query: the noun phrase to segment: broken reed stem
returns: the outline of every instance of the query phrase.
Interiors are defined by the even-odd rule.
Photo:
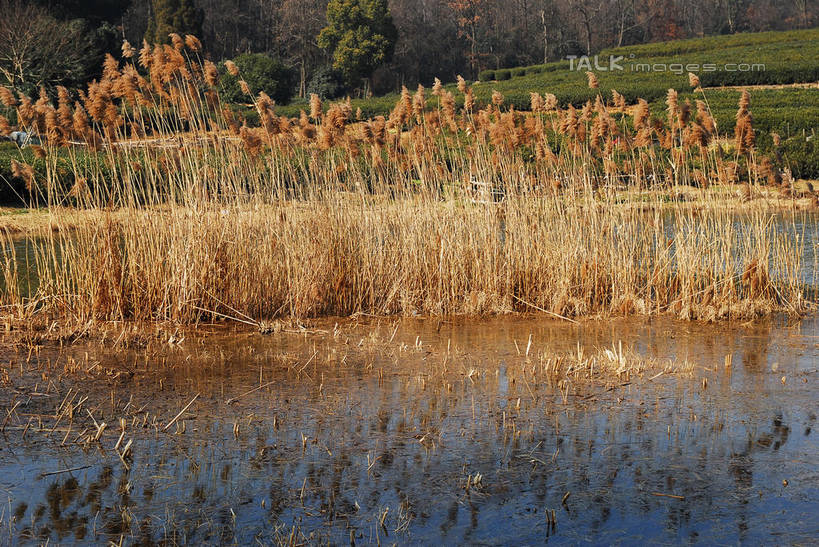
[[[532,308],[547,314],[553,317],[576,324],[579,324],[579,322],[567,317],[549,311],[528,302],[513,294],[514,299]],[[528,347],[527,349],[527,356],[528,354]]]
[[[174,418],[165,425],[162,430],[163,432],[169,429],[184,413],[196,400],[199,396],[198,392],[192,399],[192,400],[185,405]]]

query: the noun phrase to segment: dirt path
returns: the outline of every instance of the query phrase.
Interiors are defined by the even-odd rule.
[[[819,82],[813,82],[809,83],[777,84],[763,84],[749,85],[727,86],[721,86],[705,87],[704,90],[742,90],[746,89],[750,90],[783,89],[791,88],[802,89],[819,89]]]

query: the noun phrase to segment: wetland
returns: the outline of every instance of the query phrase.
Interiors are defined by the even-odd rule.
[[[192,544],[415,543],[608,543],[620,541],[750,543],[808,543],[816,537],[815,509],[819,498],[816,432],[817,320],[768,319],[745,324],[715,325],[661,318],[604,320],[572,324],[558,320],[521,316],[481,320],[326,320],[268,335],[225,325],[161,333],[137,344],[113,339],[90,345],[21,347],[4,358],[2,442],[0,446],[0,538],[13,544],[62,543]]]

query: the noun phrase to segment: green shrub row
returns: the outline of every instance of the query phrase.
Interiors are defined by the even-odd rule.
[[[552,63],[519,67],[508,69],[493,69],[481,71],[478,76],[478,80],[482,82],[499,81],[503,81],[512,78],[519,78],[524,76],[528,76],[546,73],[555,71],[559,68],[569,66],[564,62],[554,62]]]
[[[0,205],[28,205],[30,197],[29,193],[23,180],[13,175],[11,165],[12,161],[28,163],[34,167],[37,178],[44,178],[45,164],[43,160],[36,159],[31,148],[21,149],[13,142],[0,142]]]
[[[599,53],[597,57],[602,67],[608,67],[612,58],[624,68],[619,73],[622,78],[628,78],[628,74],[635,72],[648,79],[655,80],[663,75],[685,76],[689,71],[699,74],[703,86],[786,84],[819,81],[819,65],[815,62],[819,55],[819,28],[796,31],[739,34],[624,47],[606,50]],[[483,82],[502,81],[558,71],[568,71],[570,65],[566,60],[547,64],[487,71],[482,72],[479,79]],[[582,73],[591,67],[598,74],[606,72],[594,68],[593,59],[590,67],[582,67],[577,71]],[[544,78],[544,85],[551,83],[552,77]],[[640,65],[650,65],[652,70],[641,69]],[[709,69],[703,65],[713,65]]]
[[[775,31],[752,33],[739,33],[731,35],[722,35],[714,36],[628,46],[608,49],[601,52],[602,55],[621,55],[628,58],[631,54],[641,57],[655,57],[683,55],[700,52],[713,52],[731,48],[754,47],[763,47],[769,45],[780,45],[795,42],[809,42],[819,40],[819,28],[788,31]]]
[[[779,67],[757,72],[751,71],[719,71],[700,74],[700,81],[704,87],[732,86],[767,85],[787,85],[796,83],[819,82],[819,65],[814,66]]]
[[[44,193],[47,168],[45,160],[37,157],[31,147],[20,148],[13,142],[0,142],[0,205],[41,205],[45,203]],[[94,177],[100,180],[108,180],[110,175],[108,164],[97,155],[106,155],[106,152],[96,152],[84,147],[76,147],[71,149],[59,148],[53,173],[55,182],[60,186],[63,192],[67,192],[73,187],[75,179],[75,168],[81,172],[86,168],[94,172]],[[30,192],[24,180],[14,176],[11,164],[13,160],[33,166],[35,177],[35,184]],[[93,181],[87,180],[89,187],[93,187]]]
[[[812,135],[810,136],[799,136],[793,137],[782,142],[782,154],[784,162],[791,170],[794,177],[814,180],[819,179],[819,142],[817,142],[819,135]]]

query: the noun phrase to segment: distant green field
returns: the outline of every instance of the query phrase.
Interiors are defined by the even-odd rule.
[[[563,102],[578,104],[586,101],[591,94],[586,85],[585,71],[590,68],[598,75],[601,90],[608,91],[614,87],[630,101],[640,97],[650,101],[663,96],[668,88],[683,90],[688,86],[687,72],[698,73],[703,86],[710,87],[716,86],[788,84],[819,81],[819,28],[798,31],[753,33],[703,38],[634,46],[605,50],[584,64],[578,60],[482,72],[480,80],[506,93],[517,102],[529,99],[524,93],[531,87],[547,88]]]
[[[800,88],[783,88],[781,89],[757,89],[751,91],[751,109],[754,127],[760,133],[778,132],[782,138],[819,131],[819,88],[808,89]],[[705,96],[718,125],[720,133],[733,132],[740,92],[732,89],[705,89]],[[652,103],[652,111],[658,115],[665,111],[665,102],[659,100]],[[690,99],[693,105],[695,99],[702,99],[702,94],[687,92],[680,95],[681,100]]]
[[[527,110],[531,91],[554,94],[563,107],[572,104],[579,106],[600,94],[609,99],[614,88],[632,104],[640,97],[650,102],[656,112],[662,111],[667,90],[673,88],[682,93],[684,98],[693,98],[687,74],[692,65],[699,65],[698,74],[704,87],[739,85],[783,85],[819,81],[819,28],[798,31],[750,33],[631,46],[603,51],[598,56],[599,66],[608,68],[611,55],[624,70],[607,71],[595,70],[591,59],[592,68],[599,80],[599,90],[588,89],[585,66],[571,71],[569,61],[483,72],[480,80],[472,85],[478,104],[484,104],[491,100],[492,91],[497,90],[505,96],[505,105]],[[760,89],[752,91],[752,110],[757,131],[777,131],[784,135],[815,131],[819,126],[819,89],[786,88],[782,89]],[[733,90],[706,89],[706,95],[722,131],[732,130],[739,93]],[[365,100],[353,100],[353,109],[360,108],[364,117],[388,114],[398,98],[397,93]],[[280,114],[294,116],[307,107],[306,102],[296,102],[277,108]],[[447,85],[461,104],[462,98],[453,85]],[[704,70],[703,65],[714,65],[714,70]]]

